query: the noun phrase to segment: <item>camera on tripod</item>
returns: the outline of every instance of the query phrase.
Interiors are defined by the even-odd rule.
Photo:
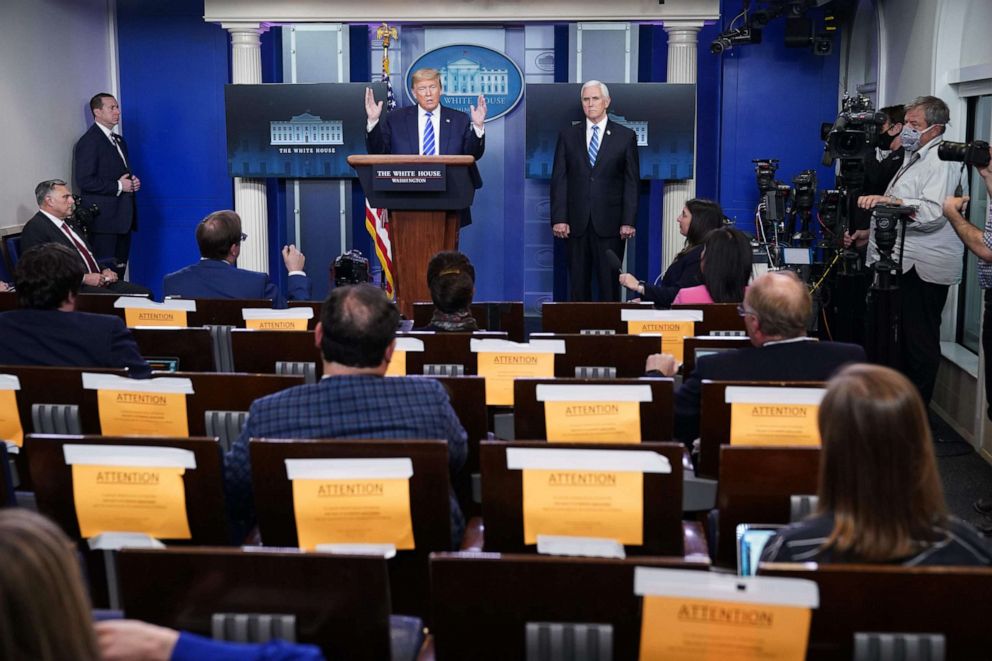
[[[870,99],[862,95],[851,96],[845,95],[842,104],[842,110],[832,125],[824,123],[821,127],[821,139],[825,142],[824,165],[828,165],[837,159],[860,159],[868,153],[873,152],[881,126],[885,123],[886,118],[883,113],[875,112]]]
[[[943,140],[938,146],[938,159],[945,161],[961,162],[966,165],[981,168],[988,166],[990,162],[989,143],[984,141],[978,140],[968,143],[961,143]]]
[[[370,282],[369,271],[369,262],[360,251],[352,249],[342,254],[335,259],[331,266],[331,278],[335,286],[339,286],[355,284],[366,283]]]
[[[899,232],[900,221],[909,222],[915,210],[911,207],[899,205],[877,205],[872,210],[872,216],[875,222],[875,244],[881,258],[878,264],[887,261],[891,262],[891,257]]]
[[[100,210],[98,205],[92,204],[88,207],[84,206],[79,195],[73,194],[74,206],[74,210],[71,216],[67,219],[70,225],[81,230],[86,233],[88,233],[96,216],[100,214]]]

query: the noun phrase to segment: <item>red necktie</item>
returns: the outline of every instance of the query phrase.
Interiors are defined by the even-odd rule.
[[[86,246],[79,241],[70,230],[67,224],[63,223],[61,226],[63,230],[73,243],[81,255],[92,273],[100,273],[100,270],[94,258]]]

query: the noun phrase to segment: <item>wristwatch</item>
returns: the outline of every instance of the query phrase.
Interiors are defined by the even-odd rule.
[[[643,280],[639,280],[638,283],[638,290],[637,290],[640,295],[644,295],[645,291],[645,281]]]

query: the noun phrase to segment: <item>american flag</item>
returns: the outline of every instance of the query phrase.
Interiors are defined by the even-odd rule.
[[[388,296],[394,296],[394,275],[392,259],[389,222],[387,210],[372,207],[366,197],[365,204],[365,220],[366,228],[372,238],[378,258],[382,267],[383,276],[385,280],[385,290]],[[384,104],[384,111],[390,111],[397,107],[390,79],[388,58],[383,57],[381,78],[386,84],[386,100]]]

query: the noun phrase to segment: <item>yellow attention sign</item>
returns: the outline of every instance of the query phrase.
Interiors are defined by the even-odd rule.
[[[140,467],[72,465],[72,473],[74,501],[81,535],[87,538],[106,532],[138,532],[162,539],[190,539],[191,535],[188,522],[183,477],[185,469],[180,467]]]
[[[554,376],[554,353],[481,352],[477,354],[479,375],[485,377],[486,401],[488,405],[512,406],[514,402],[513,397],[513,383],[515,378],[550,378]]]
[[[651,333],[660,333],[662,341],[662,351],[673,355],[680,364],[683,360],[683,351],[684,337],[694,335],[695,329],[695,321],[683,321],[653,320],[651,321],[628,321],[628,333],[636,335]]]
[[[23,431],[19,416],[16,399],[16,391],[12,390],[0,390],[0,441],[6,441],[14,443],[16,446],[21,447],[23,443]]]
[[[138,392],[111,390],[98,390],[98,407],[102,434],[107,436],[122,435],[136,435],[186,437],[189,433],[185,393]]]
[[[741,661],[801,661],[805,658],[811,614],[810,608],[660,596],[644,596],[640,656],[641,661],[660,659],[671,661],[723,661],[730,659]]]
[[[641,443],[640,401],[545,401],[546,434],[548,442],[607,443]]]
[[[814,404],[780,404],[733,402],[731,408],[730,444],[736,445],[780,446],[787,445],[820,446],[821,442],[817,420],[819,406]]]
[[[387,368],[386,376],[405,376],[407,372],[406,356],[408,352],[399,350],[394,350],[390,361]]]
[[[411,514],[408,479],[296,479],[292,481],[295,517],[299,548],[313,551],[318,544],[333,543],[393,544],[398,550],[415,549]]]
[[[125,309],[125,320],[128,327],[150,326],[173,327],[187,327],[187,311],[182,309],[141,308],[129,307]]]
[[[250,329],[261,330],[294,331],[305,331],[308,327],[308,320],[305,318],[260,318],[256,319],[245,319],[246,328]]]
[[[538,535],[554,535],[596,537],[614,539],[626,545],[643,545],[643,474],[639,472],[611,471],[523,469],[523,494],[524,544],[536,544]]]

